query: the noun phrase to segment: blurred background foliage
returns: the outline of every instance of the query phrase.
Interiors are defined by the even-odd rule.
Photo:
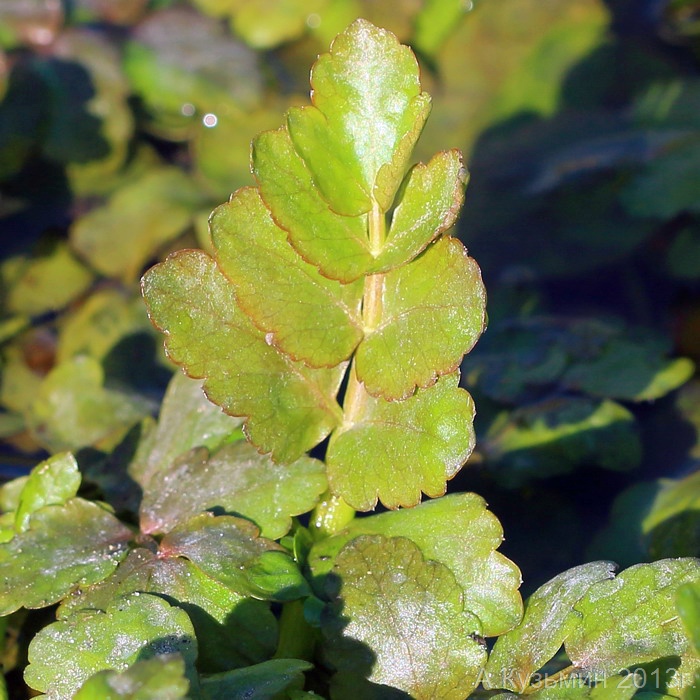
[[[139,298],[138,281],[144,269],[176,248],[208,247],[207,214],[240,186],[251,183],[248,143],[257,132],[280,125],[286,108],[308,99],[308,67],[335,35],[359,15],[391,30],[416,50],[434,107],[416,157],[455,146],[464,149],[472,176],[458,232],[482,267],[489,295],[489,330],[463,365],[463,382],[477,400],[478,451],[450,488],[483,493],[506,528],[505,552],[523,568],[527,591],[563,569],[598,556],[627,564],[663,557],[700,554],[700,381],[695,374],[700,344],[700,1],[691,0],[0,0],[0,284],[1,290],[0,479],[23,474],[48,452],[111,453],[138,422],[156,411],[171,372]]]

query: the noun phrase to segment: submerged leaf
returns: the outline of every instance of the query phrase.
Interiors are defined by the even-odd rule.
[[[341,674],[361,683],[363,679],[403,690],[418,700],[463,700],[476,686],[481,669],[486,660],[486,651],[473,636],[482,633],[478,617],[463,610],[462,592],[448,568],[438,562],[425,560],[418,547],[408,539],[363,536],[352,541],[338,554],[332,574],[338,583],[337,600],[323,617],[323,630],[327,640],[328,658]]]
[[[152,321],[167,334],[166,346],[172,360],[184,366],[190,376],[205,379],[204,387],[210,399],[222,406],[227,413],[246,417],[246,431],[252,442],[279,461],[293,461],[324,438],[338,423],[340,410],[334,398],[343,369],[310,369],[293,361],[266,342],[265,334],[256,328],[238,307],[233,287],[206,254],[198,251],[182,251],[148,272],[143,278],[143,291]]]
[[[79,612],[67,619],[55,622],[42,629],[31,642],[28,653],[30,662],[25,671],[25,680],[31,687],[44,692],[57,700],[69,700],[89,677],[102,670],[124,671],[138,660],[143,661],[165,654],[180,653],[184,659],[186,668],[191,676],[197,653],[197,643],[192,625],[185,612],[169,605],[166,601],[153,595],[135,593],[116,601],[108,610]]]
[[[332,569],[335,557],[343,546],[359,535],[380,534],[389,537],[405,537],[413,541],[420,549],[424,557],[441,563],[451,570],[463,591],[464,609],[479,617],[484,637],[500,635],[517,625],[522,616],[522,601],[519,594],[520,572],[514,564],[496,550],[503,540],[502,528],[496,517],[486,509],[486,502],[474,493],[459,493],[423,503],[415,507],[353,520],[348,526],[333,536],[317,542],[309,554],[309,564],[316,577],[326,574]]]
[[[458,387],[459,372],[442,377],[432,386],[417,391],[415,395],[403,401],[391,402],[370,395],[358,384],[358,396],[352,410],[357,411],[347,423],[332,435],[327,454],[328,478],[331,491],[357,510],[371,510],[379,500],[389,508],[415,506],[420,500],[422,491],[433,498],[444,494],[447,480],[453,477],[469,456],[474,446],[474,436],[471,428],[474,411],[473,401],[467,392]]]

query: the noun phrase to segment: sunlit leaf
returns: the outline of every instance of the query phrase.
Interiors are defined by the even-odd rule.
[[[240,425],[240,421],[223,413],[220,408],[207,399],[202,389],[202,383],[178,372],[173,375],[162,401],[157,427],[140,446],[133,462],[128,469],[130,473],[143,487],[147,487],[153,477],[160,474],[163,479],[170,473],[170,468],[177,457],[196,447],[204,447],[210,450],[218,449],[224,442],[235,434]]]
[[[331,367],[347,359],[362,337],[359,315],[362,285],[343,285],[320,275],[317,269],[305,262],[288,243],[286,233],[275,224],[256,189],[244,188],[236,193],[229,203],[217,208],[211,218],[212,241],[216,249],[216,258],[222,271],[234,284],[239,305],[263,331],[270,334],[268,342],[294,358],[314,367]]]
[[[475,344],[485,325],[485,291],[478,266],[457,239],[448,237],[442,239],[411,263],[388,273],[383,282],[383,296],[381,316],[376,328],[370,329],[357,351],[357,374],[369,393],[392,400],[408,398],[417,387],[431,386],[438,376],[448,374],[457,368],[462,358]]]
[[[170,257],[166,262],[150,270],[144,277],[143,290],[153,322],[168,334],[166,345],[170,358],[184,366],[190,376],[204,378],[204,388],[210,398],[228,413],[246,417],[246,431],[253,443],[280,461],[293,461],[324,438],[339,421],[339,409],[334,397],[342,374],[337,370],[313,370],[291,360],[266,342],[265,337],[239,309],[232,286],[206,254],[194,251],[185,251]]]
[[[573,610],[574,606],[595,582],[613,578],[615,565],[609,562],[595,562],[573,568],[560,574],[539,588],[526,600],[523,620],[516,628],[498,639],[491,653],[485,670],[484,685],[487,689],[504,688],[521,693],[529,685],[532,675],[554,656],[578,623],[579,617]]]
[[[687,633],[692,642],[696,652],[700,657],[700,582],[696,581],[691,583],[685,584],[678,589],[676,596],[676,605],[679,612]]]
[[[330,52],[319,57],[312,71],[312,106],[290,110],[288,117],[288,127],[295,147],[308,166],[323,196],[337,213],[353,216],[370,211],[375,200],[386,211],[403,177],[408,158],[427,116],[428,96],[421,92],[416,60],[408,48],[401,46],[393,35],[359,19],[333,41]]]
[[[75,458],[69,453],[55,455],[36,466],[31,472],[19,495],[15,516],[15,528],[20,532],[27,529],[31,515],[43,507],[49,505],[61,505],[76,495],[81,482],[81,478]]]
[[[367,230],[368,222],[366,214],[355,216],[344,216],[335,211],[323,197],[314,180],[312,173],[296,150],[285,127],[274,131],[263,132],[253,141],[252,158],[253,171],[258,181],[262,197],[271,210],[276,221],[288,232],[290,241],[297,251],[310,263],[319,267],[320,271],[327,276],[347,283],[358,278],[373,266],[374,260],[370,250]]]
[[[138,661],[122,672],[110,670],[99,671],[87,680],[73,697],[78,700],[181,700],[187,697],[189,683],[185,676],[185,664],[183,658],[178,655],[158,655],[150,659]]]
[[[134,182],[125,185],[112,195],[107,204],[89,212],[75,221],[71,231],[71,241],[76,250],[104,275],[122,278],[126,281],[132,281],[138,277],[144,265],[162,245],[179,235],[189,226],[199,203],[199,196],[196,185],[181,171],[173,167],[153,170]],[[119,246],[113,243],[118,240]]]
[[[691,643],[675,608],[675,595],[681,585],[698,580],[700,573],[700,559],[664,559],[650,564],[641,564],[628,568],[612,580],[595,583],[575,606],[582,618],[565,643],[567,654],[575,665],[590,672],[605,675],[614,673],[631,665],[654,661],[663,657],[675,656],[682,657],[689,653]]]
[[[97,505],[80,499],[72,499],[62,505],[49,505],[35,512],[30,516],[28,528],[0,546],[0,613],[5,615],[21,607],[38,608],[57,602],[78,584],[94,583],[107,577],[125,554],[126,544],[133,534],[111,514]]]
[[[280,697],[280,693],[296,688],[303,688],[304,680],[303,672],[311,669],[312,665],[305,661],[296,659],[272,659],[263,663],[248,667],[210,676],[203,679],[201,688],[203,700],[275,700]]]
[[[25,681],[33,688],[43,691],[56,700],[69,700],[89,677],[102,670],[124,671],[137,661],[143,661],[165,654],[181,653],[190,676],[197,654],[197,643],[192,625],[186,613],[156,596],[135,593],[116,601],[107,611],[91,611],[79,612],[67,619],[55,622],[42,629],[33,639],[29,648],[29,665],[25,671]]]
[[[205,672],[217,672],[262,661],[273,654],[277,638],[277,623],[266,603],[245,597],[211,578],[193,563],[179,556],[169,556],[163,552],[153,553],[143,548],[137,548],[120,564],[112,575],[96,585],[80,587],[63,600],[57,614],[60,620],[82,610],[106,610],[121,596],[137,592],[166,596],[170,602],[186,611],[191,620],[200,643],[199,667]]]
[[[409,173],[404,190],[393,213],[386,241],[372,268],[373,272],[383,271],[410,261],[441,233],[449,229],[454,223],[463,203],[465,186],[468,178],[459,150],[437,153],[427,164],[417,164]]]
[[[161,551],[168,556],[183,556],[191,561],[207,575],[234,591],[243,595],[266,599],[282,599],[298,597],[309,589],[306,583],[293,561],[281,547],[273,541],[259,537],[259,529],[249,521],[229,516],[214,516],[209,512],[195,517],[171,530],[161,542]]]
[[[433,386],[420,390],[404,401],[390,402],[372,397],[360,386],[352,408],[352,422],[333,433],[327,454],[328,476],[331,491],[357,510],[368,510],[374,507],[378,499],[387,507],[414,506],[420,501],[421,491],[432,498],[444,494],[447,480],[453,477],[468,457],[474,447],[474,436],[471,428],[474,410],[473,402],[468,393],[458,387],[458,372],[439,379]]]
[[[150,408],[146,401],[105,387],[103,370],[98,361],[83,355],[60,365],[53,369],[40,385],[37,396],[32,401],[28,417],[29,426],[38,439],[54,451],[79,448],[88,445],[112,445],[119,441],[128,428],[149,412]]]
[[[251,520],[260,528],[262,535],[271,539],[278,539],[287,533],[291,526],[291,517],[311,510],[327,487],[325,468],[322,462],[304,457],[289,465],[274,464],[267,456],[261,455],[248,443],[240,441],[234,444],[226,446],[210,457],[206,450],[195,450],[185,455],[166,470],[159,472],[149,481],[141,508],[142,531],[151,532],[166,532],[177,523],[208,509],[214,509],[236,514]],[[189,484],[185,490],[181,484]]]
[[[425,560],[419,548],[408,539],[363,536],[352,541],[338,554],[333,571],[337,584],[334,594],[338,597],[323,620],[323,631],[327,639],[326,648],[329,659],[340,674],[400,689],[417,699],[446,699],[462,700],[476,687],[480,670],[486,660],[486,651],[473,636],[482,632],[478,617],[463,610],[462,591],[450,570],[439,562]]]
[[[520,572],[512,562],[496,551],[503,539],[502,529],[496,517],[488,511],[482,498],[473,493],[450,494],[441,499],[425,502],[414,508],[355,519],[340,532],[315,544],[309,555],[309,563],[315,576],[328,573],[333,565],[334,558],[345,544],[359,535],[379,534],[389,537],[405,537],[411,539],[420,549],[424,557],[441,563],[451,570],[463,591],[465,609],[480,618],[483,636],[495,636],[504,633],[519,623],[522,615],[522,603],[518,590],[520,583]]]

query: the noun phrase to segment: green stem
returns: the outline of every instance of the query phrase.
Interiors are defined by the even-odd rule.
[[[273,658],[298,659],[311,661],[313,657],[317,634],[315,629],[310,626],[304,617],[303,601],[296,600],[283,605],[279,623],[279,639],[278,646]]]

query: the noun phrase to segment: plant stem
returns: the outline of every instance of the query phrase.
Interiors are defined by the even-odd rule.
[[[303,601],[297,600],[287,603],[283,606],[279,622],[279,639],[278,646],[273,658],[312,660],[316,639],[316,630],[310,626],[304,617]]]

